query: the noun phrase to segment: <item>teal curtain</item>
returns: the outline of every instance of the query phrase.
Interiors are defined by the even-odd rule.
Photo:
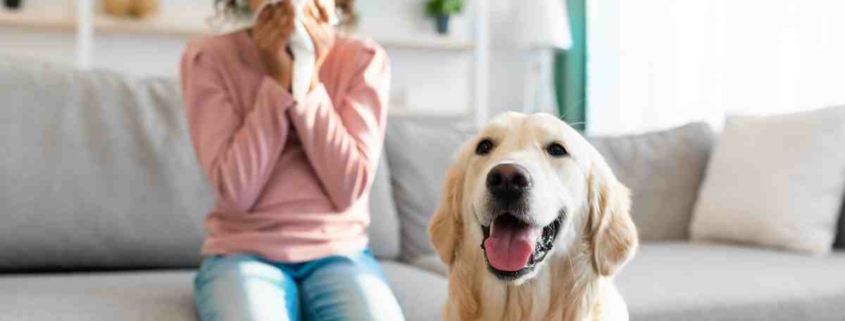
[[[563,120],[582,131],[586,130],[586,110],[587,102],[586,87],[587,75],[586,44],[586,0],[561,0],[566,2],[569,14],[570,27],[573,44],[571,49],[558,53],[555,58],[555,72],[554,76],[559,115]]]

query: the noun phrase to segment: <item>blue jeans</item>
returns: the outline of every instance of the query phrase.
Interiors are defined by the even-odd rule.
[[[345,256],[334,256],[303,263],[280,263],[249,255],[213,256],[205,258],[195,279],[195,299],[198,313],[202,321],[234,320],[239,321],[255,320],[290,321],[402,321],[404,318],[396,299],[387,284],[378,264],[368,250],[357,254]]]

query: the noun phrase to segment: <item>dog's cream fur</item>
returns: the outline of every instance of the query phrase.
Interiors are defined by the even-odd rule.
[[[447,174],[443,200],[430,225],[431,240],[441,259],[449,268],[449,297],[444,312],[444,320],[452,321],[563,320],[628,320],[627,307],[611,281],[612,277],[633,255],[638,245],[637,232],[629,214],[630,202],[628,189],[617,180],[600,154],[577,132],[562,121],[550,115],[507,113],[494,118],[490,124],[460,150]],[[483,238],[480,225],[490,220],[481,201],[486,193],[484,178],[493,166],[503,163],[517,164],[527,169],[534,181],[531,196],[531,215],[544,224],[553,220],[561,208],[566,213],[562,229],[546,259],[528,276],[509,282],[500,280],[488,271],[481,244]],[[568,155],[562,158],[549,157],[544,147],[551,142],[558,142],[566,148]],[[485,138],[494,141],[495,147],[489,155],[475,155],[476,145]]]

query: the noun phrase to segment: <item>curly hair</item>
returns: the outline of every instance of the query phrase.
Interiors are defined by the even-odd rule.
[[[335,0],[339,15],[340,24],[344,26],[353,26],[357,21],[357,13],[355,10],[355,0]],[[232,17],[242,12],[243,9],[242,0],[215,0],[215,7],[218,13],[224,16]]]

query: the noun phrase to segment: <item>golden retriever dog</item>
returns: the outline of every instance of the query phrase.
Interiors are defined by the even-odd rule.
[[[462,147],[447,174],[443,199],[429,226],[431,240],[442,261],[448,266],[449,296],[444,312],[444,321],[535,320],[628,320],[627,307],[612,282],[612,278],[633,255],[638,247],[637,232],[629,213],[631,193],[616,178],[600,154],[576,131],[562,121],[548,114],[525,115],[517,113],[507,113],[494,118],[477,136]]]

